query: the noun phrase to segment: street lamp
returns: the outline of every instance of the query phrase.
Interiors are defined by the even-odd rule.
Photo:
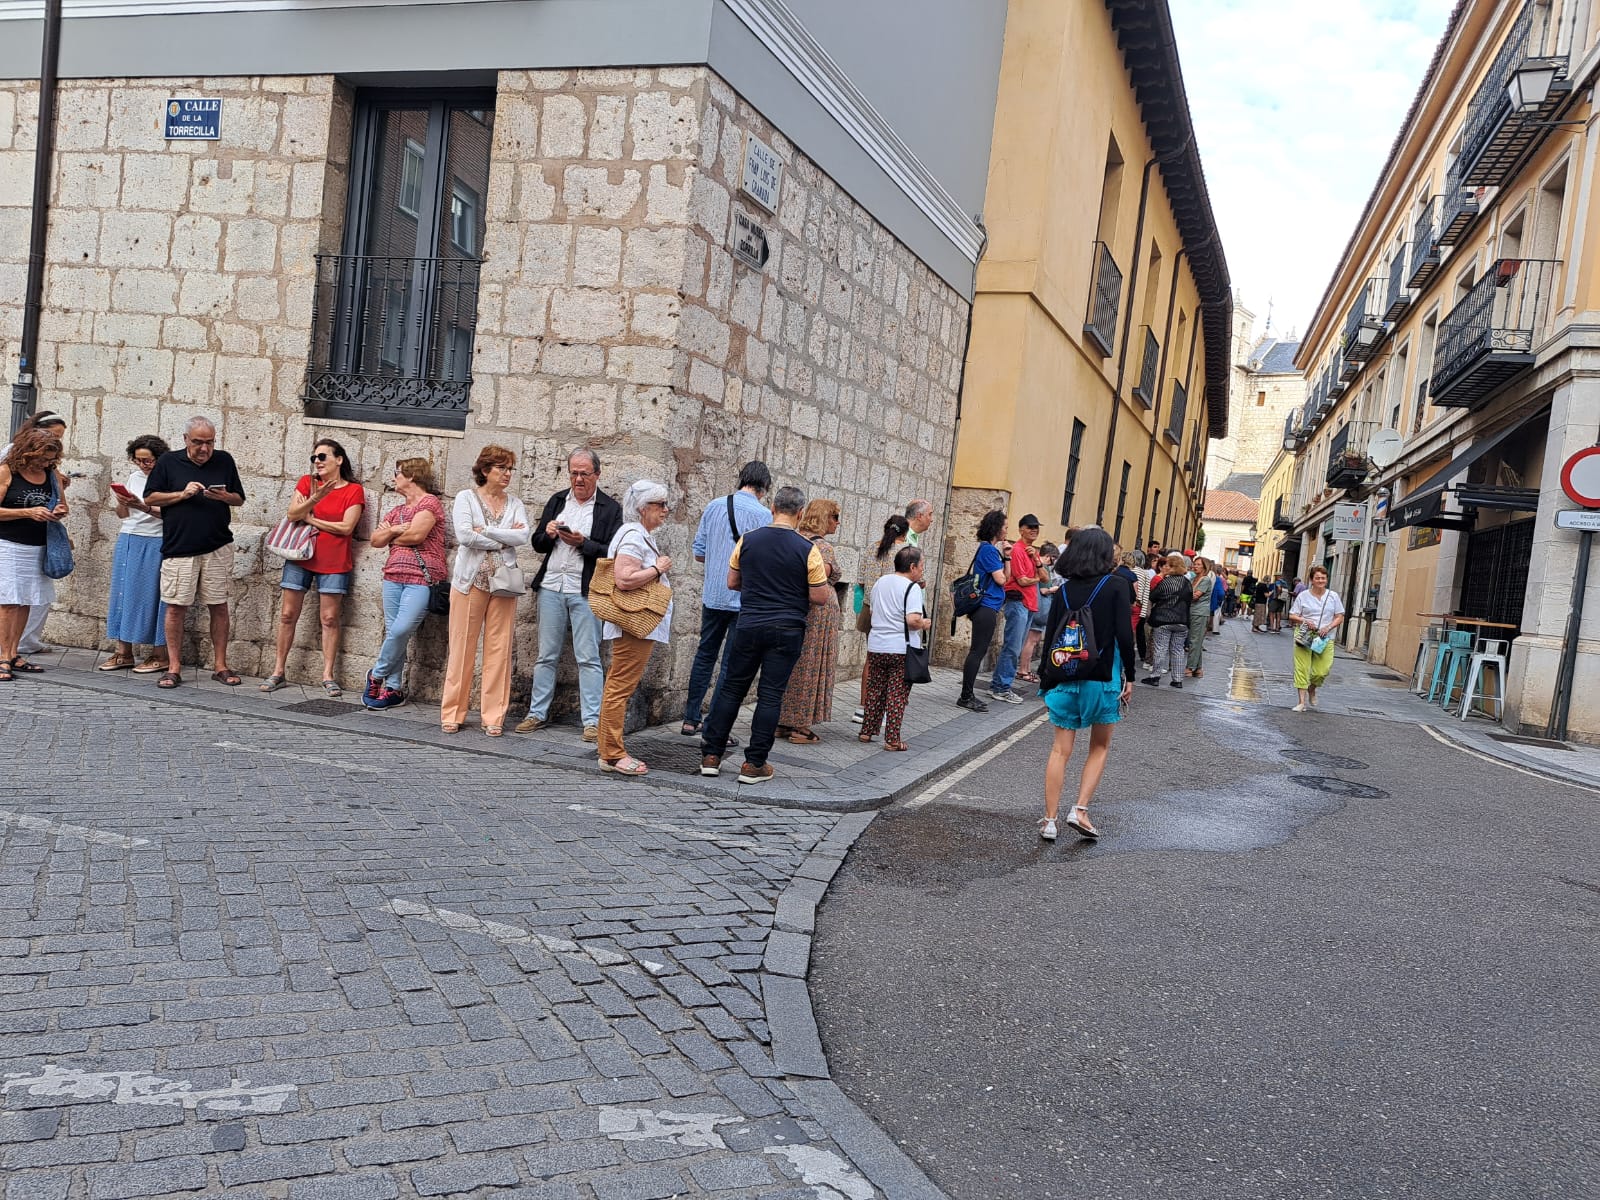
[[[1356,328],[1354,332],[1354,347],[1363,350],[1369,350],[1375,345],[1382,330],[1380,324],[1365,319]]]
[[[1510,103],[1514,111],[1523,114],[1537,113],[1547,101],[1558,71],[1557,66],[1548,60],[1527,59],[1511,75],[1507,88]]]

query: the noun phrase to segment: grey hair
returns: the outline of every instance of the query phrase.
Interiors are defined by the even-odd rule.
[[[807,499],[804,493],[800,488],[790,485],[785,485],[776,491],[773,501],[773,512],[789,515],[800,515],[806,507]]]
[[[600,459],[595,451],[587,447],[579,447],[571,450],[567,456],[566,461],[570,467],[571,458],[582,456],[589,458],[592,470],[598,475],[601,468]]]
[[[1121,557],[1121,561],[1123,565],[1135,568],[1142,568],[1145,564],[1145,555],[1140,551],[1136,550],[1132,550],[1123,553]]]
[[[905,516],[908,521],[916,519],[925,513],[932,512],[932,503],[922,499],[915,499],[908,504],[905,511]]]
[[[196,429],[202,426],[208,427],[215,433],[216,425],[211,419],[203,415],[190,416],[184,427],[184,436],[186,437]]]
[[[641,522],[641,512],[644,506],[656,502],[667,502],[669,494],[667,486],[653,480],[644,479],[634,482],[625,492],[621,501],[624,520],[631,523]]]

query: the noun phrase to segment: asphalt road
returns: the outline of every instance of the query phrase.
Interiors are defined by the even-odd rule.
[[[1042,728],[929,804],[886,811],[854,848],[819,914],[811,991],[836,1080],[956,1200],[1286,1197],[1599,1197],[1595,936],[1600,908],[1600,795],[1496,767],[1439,744],[1416,726],[1265,708],[1140,687],[1134,712],[1118,731],[1095,815],[1103,841],[1039,843],[1034,830],[1050,733]],[[1346,757],[1343,767],[1289,757],[1307,751]],[[1291,776],[1333,779],[1332,792],[1300,785]]]

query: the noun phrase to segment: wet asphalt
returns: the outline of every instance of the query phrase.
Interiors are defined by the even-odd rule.
[[[1600,916],[1600,795],[1488,764],[1437,742],[1416,725],[1281,710],[1141,687],[1133,711],[1117,732],[1095,814],[1102,841],[1041,843],[1034,834],[1050,732],[1040,729],[924,807],[887,809],[856,845],[820,909],[810,988],[835,1079],[954,1200],[1168,1200],[1246,1197],[1600,1197],[1596,937]]]

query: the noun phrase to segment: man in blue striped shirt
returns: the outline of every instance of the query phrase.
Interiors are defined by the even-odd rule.
[[[740,594],[726,586],[729,564],[737,541],[750,531],[770,525],[773,517],[762,501],[771,489],[772,477],[766,464],[758,460],[747,463],[740,472],[737,491],[712,501],[702,515],[693,544],[694,558],[704,565],[703,602],[699,644],[691,672],[681,733],[687,737],[700,733],[704,698],[712,683],[727,634],[732,629],[740,610]]]

